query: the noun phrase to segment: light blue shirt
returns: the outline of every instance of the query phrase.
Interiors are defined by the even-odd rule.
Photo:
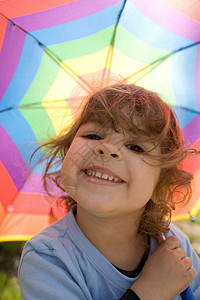
[[[19,268],[19,280],[21,291],[21,299],[32,300],[86,300],[110,300],[119,299],[138,277],[134,278],[129,278],[122,274],[93,246],[80,229],[75,219],[73,212],[75,207],[60,220],[47,228],[27,242],[23,251]],[[187,237],[175,225],[171,224],[167,236],[174,235],[179,239],[180,245],[185,251],[187,256],[191,257],[196,275],[195,279],[191,285],[191,288],[197,300],[200,299],[200,260],[191,246]],[[157,248],[157,244],[155,240],[151,238],[151,243],[150,254]],[[179,300],[181,296],[177,296],[172,300]]]

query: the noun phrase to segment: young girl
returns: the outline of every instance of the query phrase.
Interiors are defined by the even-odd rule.
[[[166,221],[175,207],[176,202],[188,201],[191,195],[191,185],[192,175],[182,170],[180,164],[188,154],[183,139],[182,133],[171,108],[154,93],[133,85],[119,84],[99,90],[89,98],[80,116],[69,130],[43,145],[46,149],[47,165],[44,176],[44,183],[47,189],[50,177],[61,188],[69,211],[62,219],[50,226],[27,242],[23,252],[19,269],[19,277],[22,299],[57,300],[98,300],[127,299],[156,300],[181,299],[179,295],[190,284],[196,299],[200,299],[200,263],[187,238],[176,226]],[[55,161],[62,164],[61,170],[55,172]]]

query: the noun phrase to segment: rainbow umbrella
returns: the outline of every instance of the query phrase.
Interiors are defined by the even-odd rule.
[[[25,240],[62,216],[64,212],[59,210],[54,204],[56,199],[46,194],[42,186],[42,167],[36,166],[27,178],[26,174],[28,158],[36,146],[32,144],[49,135],[56,135],[69,122],[75,119],[82,99],[91,92],[108,84],[125,80],[136,83],[159,93],[176,111],[186,139],[194,147],[199,149],[200,141],[199,137],[200,75],[200,5],[198,1],[162,0],[149,1],[141,0],[94,0],[45,0],[41,1],[19,0],[0,1],[0,135],[1,139],[0,158],[0,241],[17,240]],[[176,218],[187,218],[198,215],[200,204],[200,188],[196,184],[191,203]],[[193,171],[196,183],[200,181],[200,160],[198,156],[187,158],[184,167]]]

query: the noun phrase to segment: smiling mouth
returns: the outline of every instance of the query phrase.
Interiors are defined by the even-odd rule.
[[[124,181],[118,178],[111,175],[105,174],[107,173],[102,173],[102,172],[89,169],[86,169],[82,171],[87,175],[87,176],[97,178],[116,183],[120,183],[124,182]]]

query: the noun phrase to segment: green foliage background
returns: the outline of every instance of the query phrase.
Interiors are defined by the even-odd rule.
[[[0,300],[20,300],[20,290],[17,277],[17,272],[19,264],[20,256],[25,242],[4,242],[0,243]]]

